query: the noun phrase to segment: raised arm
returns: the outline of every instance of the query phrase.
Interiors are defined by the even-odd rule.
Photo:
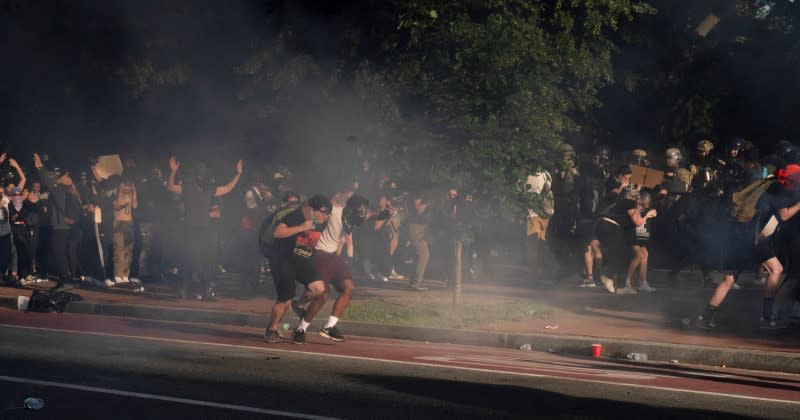
[[[25,189],[26,182],[26,178],[24,173],[20,166],[16,160],[12,158],[13,159],[9,159],[9,165],[13,167],[16,171],[19,177],[19,181],[17,187],[21,190]]]
[[[230,193],[234,189],[238,182],[242,173],[243,169],[243,164],[242,160],[239,160],[236,165],[236,173],[229,183],[223,186],[217,187],[215,191],[215,196],[219,197],[220,196]]]
[[[132,201],[131,205],[133,209],[139,208],[138,207],[138,201],[137,190],[135,184],[131,183],[132,193]]]
[[[178,169],[180,165],[175,156],[171,156],[169,160],[170,170],[170,174],[169,174],[166,187],[170,191],[177,194],[182,194],[182,186],[175,184],[175,177]]]

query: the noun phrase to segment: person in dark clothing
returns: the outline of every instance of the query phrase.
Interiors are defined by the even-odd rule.
[[[39,178],[49,190],[49,201],[53,210],[49,213],[51,232],[50,241],[55,272],[59,279],[59,285],[71,280],[73,275],[77,274],[78,260],[78,245],[80,241],[80,230],[76,225],[81,215],[81,203],[68,170],[59,176],[54,172],[45,168],[39,155],[34,153],[34,165],[39,174]]]
[[[0,195],[2,202],[0,209],[2,212],[0,223],[0,241],[2,241],[0,248],[0,275],[5,275],[8,270],[8,279],[10,283],[14,285],[18,284],[19,278],[17,271],[18,267],[17,256],[21,250],[14,251],[14,232],[23,233],[24,228],[24,221],[20,219],[18,212],[21,210],[21,206],[23,201],[22,194],[26,181],[25,175],[18,163],[13,159],[9,159],[9,163],[17,172],[19,179],[19,183],[7,182],[4,185],[4,194]],[[5,153],[0,156],[0,164],[6,159]],[[18,224],[23,225],[18,227]]]
[[[208,291],[208,285],[214,272],[215,255],[217,240],[214,229],[211,225],[211,218],[210,214],[213,198],[228,194],[234,189],[242,173],[243,163],[240,159],[236,164],[236,174],[225,186],[216,186],[211,183],[208,169],[203,163],[198,163],[192,168],[184,172],[183,182],[179,185],[175,181],[176,175],[180,165],[174,155],[170,160],[170,173],[167,183],[167,189],[181,196],[184,205],[185,215],[183,228],[184,248],[184,269],[181,278],[180,294],[183,299],[188,298],[192,281],[196,279],[200,284],[201,291],[193,296],[199,300],[209,300],[211,296]]]

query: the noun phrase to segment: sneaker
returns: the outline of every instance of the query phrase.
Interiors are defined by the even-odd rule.
[[[638,290],[642,292],[646,292],[649,293],[654,292],[658,289],[652,287],[645,281],[639,286]]]
[[[591,279],[586,278],[579,282],[577,286],[583,288],[592,288],[596,287],[596,283]]]
[[[131,277],[127,279],[132,283],[137,285],[141,285],[142,283],[142,282],[139,278]]]
[[[637,290],[631,287],[627,286],[622,288],[616,289],[616,294],[625,295],[633,295],[637,294]]]
[[[384,282],[388,282],[389,280],[390,279],[386,276],[383,276],[385,275],[378,273],[380,274],[376,274],[376,280],[379,281]]]
[[[389,279],[394,280],[400,280],[404,279],[404,276],[398,273],[397,273],[393,268],[391,272],[388,276]]]
[[[124,284],[129,282],[128,278],[127,277],[123,277],[115,276],[114,278],[114,282],[117,284]]]
[[[706,320],[700,314],[695,321],[695,326],[701,329],[707,330],[711,330],[716,328],[719,326],[718,325],[714,319]]]
[[[306,311],[305,308],[301,307],[297,302],[297,299],[292,299],[291,302],[291,307],[292,309],[299,319],[303,319],[305,315]]]
[[[293,331],[292,342],[295,344],[305,344],[307,343],[306,338],[306,334],[304,330],[296,329]]]
[[[339,342],[344,341],[344,337],[341,333],[336,326],[331,326],[333,327],[322,328],[319,333],[323,337],[335,341]]]
[[[784,329],[789,326],[784,323],[780,323],[773,319],[767,319],[761,318],[759,327],[763,330],[775,330]]]
[[[110,279],[106,279],[104,282],[104,285],[109,288],[112,287],[114,287],[116,284],[114,280]]]
[[[605,276],[601,276],[601,281],[606,289],[611,293],[615,293],[616,290],[614,284],[614,280],[610,278]]]
[[[424,291],[428,290],[428,288],[421,285],[422,284],[416,283],[411,283],[410,286],[410,288],[418,291]]]
[[[283,341],[283,338],[278,332],[274,330],[266,329],[264,335],[264,340],[269,343],[275,343]]]

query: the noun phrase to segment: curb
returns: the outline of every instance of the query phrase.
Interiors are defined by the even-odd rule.
[[[340,324],[349,335],[500,348],[518,349],[528,344],[532,350],[590,357],[592,344],[598,343],[602,345],[604,358],[625,359],[629,353],[646,353],[649,361],[726,367],[800,374],[800,353],[765,351],[653,342],[597,337],[511,333],[486,331],[441,329],[364,323],[342,320]],[[80,301],[68,303],[65,312],[70,313],[125,317],[165,321],[206,323],[265,328],[267,314],[243,313],[185,308],[169,308],[153,306],[89,303]],[[16,297],[0,297],[0,306],[16,309]],[[318,328],[322,321],[316,321],[311,329]]]

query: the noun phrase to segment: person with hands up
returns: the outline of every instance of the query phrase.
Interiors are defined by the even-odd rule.
[[[243,163],[240,159],[235,166],[236,173],[227,184],[220,186],[213,185],[209,168],[202,162],[197,162],[189,167],[182,166],[175,156],[169,158],[170,173],[167,182],[167,189],[172,192],[181,196],[185,212],[183,227],[184,250],[183,269],[179,294],[184,299],[191,297],[198,300],[212,300],[214,293],[209,287],[214,271],[216,256],[217,232],[211,225],[210,210],[213,204],[211,199],[230,193],[236,186],[243,171]],[[193,282],[199,282],[199,291],[191,292]],[[176,183],[176,176],[180,168],[182,183]]]

